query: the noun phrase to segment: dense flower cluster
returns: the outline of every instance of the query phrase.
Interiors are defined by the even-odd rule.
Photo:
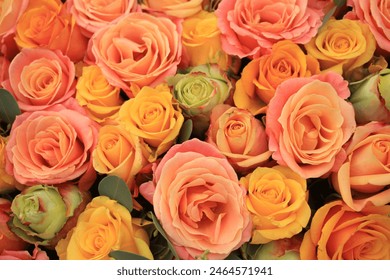
[[[39,260],[46,259],[75,260],[142,259],[390,259],[390,42],[390,7],[379,0],[141,0],[96,1],[88,0],[0,0],[0,259]]]

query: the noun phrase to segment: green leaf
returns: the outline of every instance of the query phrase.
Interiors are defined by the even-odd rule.
[[[257,244],[244,243],[241,247],[240,249],[244,259],[247,260],[252,260],[255,258],[257,250],[262,246]]]
[[[334,0],[335,5],[338,7],[344,6],[346,4],[346,0]]]
[[[132,197],[131,193],[127,185],[124,180],[117,176],[109,175],[104,178],[99,182],[98,189],[99,194],[106,196],[116,201],[125,207],[131,212],[133,208],[133,204]]]
[[[155,215],[154,216],[153,212],[149,212],[149,216],[150,215],[155,226],[159,233],[164,237],[167,242],[169,248],[176,259],[178,260],[180,259],[175,250],[172,244],[169,240],[167,236],[167,235],[162,227],[159,222]]]
[[[335,12],[337,8],[337,6],[334,7],[328,11],[326,15],[324,17],[322,22],[322,26],[324,26],[333,15]]]
[[[129,252],[118,250],[117,250],[109,253],[109,256],[117,260],[150,260],[140,255]]]
[[[234,251],[228,255],[225,259],[226,260],[243,260],[238,256],[238,252]]]
[[[14,121],[17,115],[21,114],[20,108],[11,93],[4,89],[0,89],[0,119],[8,124],[12,124]]]
[[[187,119],[183,124],[180,131],[177,143],[179,144],[184,142],[190,138],[193,130],[193,122],[191,119]]]

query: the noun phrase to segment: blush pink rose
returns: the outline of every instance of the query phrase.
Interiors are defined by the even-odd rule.
[[[179,22],[173,22],[170,18],[153,16],[146,13],[138,12],[129,14],[116,23],[107,26],[97,31],[90,39],[90,46],[89,57],[94,57],[96,63],[101,69],[104,75],[111,85],[122,88],[130,98],[134,96],[133,89],[138,89],[144,86],[149,86],[153,87],[162,82],[168,76],[174,75],[180,62],[182,50],[180,37],[181,29]]]
[[[348,0],[347,3],[348,6],[352,7],[352,11],[346,15],[347,18],[354,19],[356,18],[368,24],[370,29],[373,34],[375,38],[377,43],[381,49],[388,53],[390,52],[390,12],[389,5],[388,1],[376,0]]]
[[[221,1],[215,12],[218,18],[218,24],[221,30],[222,48],[228,54],[242,57],[256,58],[265,53],[268,53],[276,42],[287,39],[298,44],[304,44],[314,37],[322,23],[323,12],[322,5],[308,5],[308,0],[233,0],[229,1]]]
[[[353,136],[346,146],[347,159],[336,172],[332,174],[331,178],[336,191],[340,193],[342,198],[347,205],[356,211],[360,211],[369,203],[380,206],[390,203],[390,190],[388,187],[390,183],[390,125],[378,122],[371,122],[362,126],[358,126]]]
[[[338,169],[347,156],[343,147],[355,130],[356,126],[354,110],[351,104],[345,100],[350,94],[347,81],[343,80],[342,76],[333,72],[329,72],[326,74],[313,76],[308,78],[296,78],[287,80],[277,87],[274,97],[270,101],[266,117],[266,132],[269,138],[269,148],[273,153],[272,157],[281,165],[287,166],[304,178],[318,178]]]
[[[66,106],[57,104],[43,111],[26,112],[17,116],[12,126],[6,150],[6,171],[10,174],[14,176],[16,180],[22,184],[30,186],[36,184],[59,184],[72,181],[77,179],[80,189],[87,190],[90,188],[96,177],[96,173],[93,168],[92,163],[91,156],[97,142],[98,129],[96,123],[86,116],[81,107],[73,103]]]
[[[32,255],[29,251],[25,250],[15,251],[9,250],[5,250],[2,252],[0,252],[0,260],[49,260],[49,258],[46,252],[42,250],[37,246],[35,246],[33,250]]]
[[[239,183],[236,173],[225,157],[212,145],[194,138],[181,144],[174,145],[165,155],[154,171],[153,181],[141,185],[141,194],[149,193],[153,195],[152,199],[155,213],[173,246],[181,259],[194,259],[203,257],[209,259],[223,259],[231,252],[239,247],[250,239],[252,226],[249,213],[245,205],[245,190]]]
[[[62,103],[67,100],[75,94],[75,66],[68,56],[63,55],[60,51],[41,48],[24,48],[11,62],[9,68],[9,80],[4,82],[5,88],[11,92],[17,101],[19,106],[22,111],[28,111],[43,110],[52,105]]]

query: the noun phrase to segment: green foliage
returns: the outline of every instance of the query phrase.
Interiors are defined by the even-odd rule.
[[[148,259],[142,256],[129,252],[118,250],[110,252],[109,256],[117,260],[148,260]]]
[[[133,204],[132,197],[131,193],[126,183],[119,176],[109,175],[104,178],[99,182],[98,189],[99,194],[106,196],[116,201],[125,207],[131,212],[133,208]]]
[[[21,114],[20,108],[11,93],[4,89],[0,89],[0,122],[6,125],[7,125],[7,129],[3,130],[2,128],[2,134],[6,134],[15,120],[16,116]]]
[[[190,139],[193,129],[193,123],[191,119],[187,119],[183,124],[180,131],[177,143],[179,144],[184,142],[189,139]]]

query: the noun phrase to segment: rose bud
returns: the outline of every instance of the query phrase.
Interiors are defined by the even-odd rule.
[[[300,256],[299,251],[302,240],[301,235],[295,235],[295,236],[272,241],[268,243],[262,245],[256,252],[254,259],[259,260],[300,260]]]

